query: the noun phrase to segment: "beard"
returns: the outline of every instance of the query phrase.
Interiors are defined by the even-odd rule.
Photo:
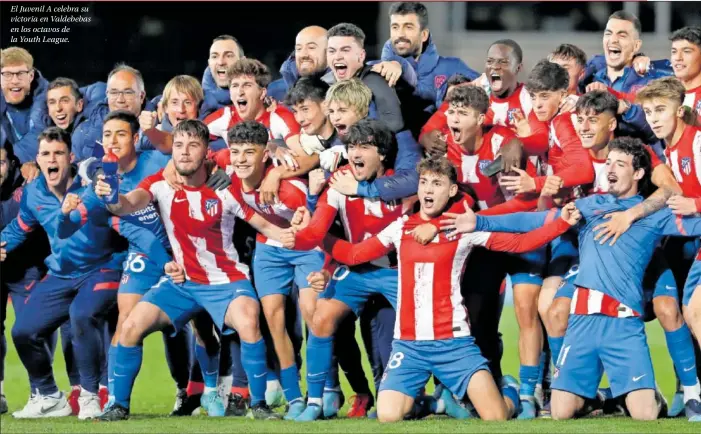
[[[187,169],[179,167],[177,163],[175,166],[177,172],[180,176],[187,177],[192,175],[198,171],[202,166],[205,160],[201,160],[197,166],[191,169]]]

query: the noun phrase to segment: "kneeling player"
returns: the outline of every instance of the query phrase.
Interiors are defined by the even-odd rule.
[[[424,247],[413,239],[412,229],[427,222],[436,225],[444,212],[460,213],[469,208],[462,195],[458,195],[457,174],[455,167],[445,158],[423,160],[419,166],[420,179],[418,192],[421,208],[419,214],[398,219],[375,236],[355,245],[327,236],[324,247],[338,260],[349,265],[355,265],[377,259],[396,249],[399,261],[398,313],[391,358],[381,385],[378,401],[378,419],[382,422],[399,421],[408,416],[419,416],[423,409],[415,398],[433,373],[455,396],[463,397],[467,394],[481,418],[487,420],[505,420],[515,414],[519,403],[518,393],[513,387],[506,386],[502,397],[472,336],[460,289],[461,276],[465,261],[475,246],[483,246],[493,250],[523,252],[540,247],[563,233],[580,218],[572,205],[563,212],[563,219],[525,235],[478,233],[466,236],[455,237],[440,233]],[[332,278],[338,280],[346,268],[342,266]]]

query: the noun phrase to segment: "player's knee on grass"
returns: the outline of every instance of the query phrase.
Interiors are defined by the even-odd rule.
[[[259,324],[260,306],[258,301],[250,297],[242,296],[231,302],[227,310],[225,319],[226,325],[236,330],[243,342],[254,343],[261,339]]]
[[[410,413],[414,403],[414,398],[408,396],[400,392],[391,390],[383,390],[378,394],[377,411],[377,418],[379,422],[385,423],[396,422],[404,420],[405,416]]]
[[[509,411],[507,405],[500,392],[491,374],[486,370],[481,370],[474,373],[470,379],[467,388],[467,394],[475,409],[482,420],[491,421],[502,421],[507,419],[509,415]]]
[[[682,316],[678,306],[678,302],[674,297],[666,296],[661,296],[653,298],[653,309],[657,318],[664,330],[669,331],[674,331],[679,329],[683,324]]]
[[[656,420],[659,413],[659,407],[655,397],[655,391],[652,389],[641,389],[629,393],[626,397],[626,405],[632,418],[636,420]]]
[[[551,336],[555,336],[560,337],[565,335],[569,318],[571,305],[571,299],[563,297],[559,297],[553,301],[547,313],[548,333]]]
[[[583,398],[568,392],[559,390],[553,390],[551,398],[551,417],[555,420],[565,420],[572,419],[575,415],[584,405],[584,400]]]

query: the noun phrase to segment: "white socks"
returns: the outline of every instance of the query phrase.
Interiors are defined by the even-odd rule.
[[[688,401],[693,399],[701,401],[700,394],[701,396],[701,385],[698,378],[696,384],[692,386],[683,386],[683,399],[684,403],[688,402]]]

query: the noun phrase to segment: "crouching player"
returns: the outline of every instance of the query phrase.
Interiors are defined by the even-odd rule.
[[[574,282],[576,289],[573,294],[568,326],[561,351],[557,360],[552,393],[552,418],[567,419],[575,417],[585,405],[585,398],[594,399],[603,373],[607,373],[613,397],[624,396],[628,410],[634,419],[653,420],[658,417],[662,398],[656,392],[654,373],[641,314],[644,310],[643,277],[657,245],[666,236],[699,236],[701,232],[701,218],[679,218],[666,208],[638,220],[612,245],[598,241],[596,228],[607,219],[607,215],[632,208],[644,200],[640,192],[649,189],[651,168],[650,155],[638,139],[618,138],[610,142],[607,163],[608,194],[596,195],[574,201],[583,215],[583,222],[578,225],[580,262],[579,271]],[[549,213],[520,213],[496,217],[477,217],[472,223],[469,212],[454,221],[460,232],[475,230],[500,230],[521,232],[541,226]],[[687,409],[687,414],[693,420],[697,418],[699,402],[695,400]]]
[[[218,192],[206,186],[208,171],[204,164],[207,148],[209,132],[202,122],[195,120],[184,120],[173,129],[173,162],[178,173],[184,178],[183,189],[176,191],[165,181],[162,171],[145,179],[137,188],[126,195],[119,195],[119,203],[107,206],[116,215],[127,215],[147,207],[152,202],[157,203],[160,214],[163,219],[176,262],[169,262],[165,268],[166,273],[184,277],[182,284],[175,283],[175,278],[164,278],[148,292],[134,308],[123,324],[115,359],[114,384],[114,404],[108,408],[99,419],[107,421],[128,419],[131,390],[143,357],[142,340],[152,332],[171,326],[177,331],[198,313],[207,311],[218,329],[225,335],[237,330],[242,342],[242,363],[249,379],[251,391],[251,417],[266,419],[277,417],[265,404],[266,373],[265,345],[258,326],[259,304],[254,290],[249,280],[247,267],[238,261],[238,255],[233,245],[234,226],[236,217],[247,221],[264,235],[279,240],[280,229],[258,215],[246,205],[238,192],[231,188]],[[98,196],[109,196],[112,188],[101,180],[96,183],[95,191]]]
[[[408,416],[416,417],[427,410],[424,399],[416,400],[417,396],[432,374],[457,397],[468,396],[481,418],[487,420],[506,420],[517,413],[519,402],[518,390],[510,386],[504,387],[502,396],[471,334],[468,316],[462,300],[460,283],[465,262],[474,246],[483,246],[492,250],[522,252],[539,248],[563,233],[579,220],[579,214],[573,205],[562,211],[562,218],[531,233],[522,235],[502,234],[481,232],[457,237],[452,234],[440,233],[424,246],[414,240],[413,229],[427,222],[437,226],[444,212],[461,213],[470,208],[463,194],[458,194],[457,169],[444,157],[423,160],[418,167],[420,212],[409,217],[401,217],[374,236],[358,244],[354,244],[328,236],[324,242],[324,247],[337,260],[351,266],[377,259],[396,249],[399,263],[399,284],[397,290],[397,317],[392,353],[380,389],[378,400],[378,418],[382,423],[402,420]],[[344,266],[333,275],[329,290],[343,277]]]

